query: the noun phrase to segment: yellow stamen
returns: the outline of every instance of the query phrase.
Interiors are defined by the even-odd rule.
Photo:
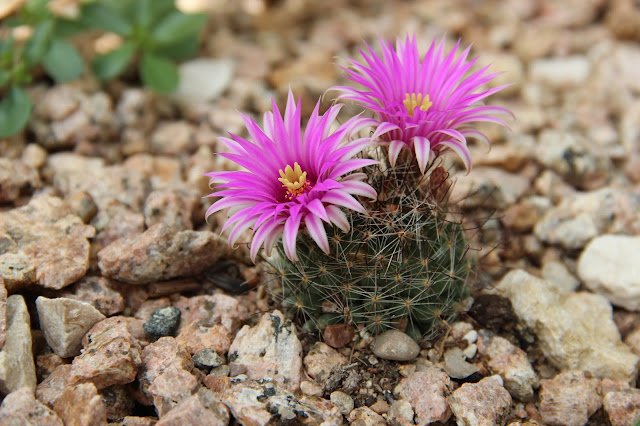
[[[281,177],[277,179],[283,184],[282,186],[287,189],[287,198],[291,200],[294,197],[303,194],[306,190],[311,188],[311,183],[306,181],[307,171],[303,172],[299,164],[295,161],[293,169],[290,165],[285,166],[284,172],[281,168],[279,171]]]
[[[412,116],[415,108],[419,106],[420,110],[427,111],[433,104],[430,100],[429,94],[424,95],[415,93],[409,94],[407,93],[404,101],[403,102],[406,109],[409,115]]]

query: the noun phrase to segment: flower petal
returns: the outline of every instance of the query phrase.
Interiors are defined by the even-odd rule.
[[[309,234],[320,248],[327,254],[329,254],[329,246],[326,232],[321,219],[313,214],[305,216],[305,223],[307,230]]]

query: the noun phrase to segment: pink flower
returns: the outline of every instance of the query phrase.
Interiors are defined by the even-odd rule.
[[[363,86],[363,91],[341,85],[331,89],[342,92],[337,99],[350,99],[376,113],[374,139],[380,137],[383,144],[388,146],[390,164],[394,167],[401,149],[410,149],[414,155],[422,172],[438,153],[446,149],[454,151],[462,160],[469,171],[471,163],[470,154],[467,144],[467,137],[474,137],[489,143],[485,135],[472,127],[469,123],[485,121],[506,125],[504,121],[493,115],[497,113],[511,113],[504,108],[478,104],[481,100],[502,89],[507,85],[480,91],[481,86],[494,78],[498,73],[486,74],[488,66],[464,77],[477,60],[466,61],[470,48],[465,49],[456,59],[459,41],[452,51],[445,55],[444,40],[432,43],[424,58],[420,58],[415,36],[398,41],[395,51],[390,41],[381,40],[382,56],[378,56],[368,44],[367,51],[360,50],[365,62],[360,63],[350,58],[351,68],[343,68],[350,80]]]
[[[208,173],[212,183],[217,183],[218,191],[208,196],[220,198],[207,210],[207,216],[224,209],[229,209],[230,215],[222,229],[232,228],[228,244],[233,245],[245,230],[252,228],[251,257],[255,261],[258,250],[264,245],[268,253],[282,234],[284,252],[290,260],[297,261],[296,240],[299,229],[305,229],[322,250],[329,253],[329,246],[324,223],[332,223],[346,232],[350,226],[341,207],[363,212],[363,207],[353,195],[376,198],[376,191],[361,179],[366,177],[364,173],[350,173],[356,170],[377,163],[371,159],[353,158],[370,144],[370,138],[350,139],[351,134],[367,125],[367,121],[355,116],[334,130],[330,130],[342,105],[331,106],[324,115],[319,115],[319,102],[316,106],[303,134],[301,130],[300,101],[296,104],[290,91],[283,118],[274,101],[273,112],[265,112],[263,129],[250,118],[243,116],[250,140],[232,134],[230,138],[219,138],[231,152],[219,154],[243,167],[245,171],[229,171]]]

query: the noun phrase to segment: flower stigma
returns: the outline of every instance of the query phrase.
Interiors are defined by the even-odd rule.
[[[288,164],[284,170],[280,169],[279,172],[281,177],[277,179],[283,184],[282,187],[287,189],[286,197],[290,200],[302,194],[307,190],[311,188],[311,183],[306,180],[307,172],[303,172],[299,164],[296,161],[293,168]]]
[[[418,94],[414,93],[410,94],[407,93],[405,99],[403,103],[409,115],[413,116],[414,109],[419,106],[420,110],[427,111],[433,104],[430,100],[429,94],[423,96],[422,94]]]

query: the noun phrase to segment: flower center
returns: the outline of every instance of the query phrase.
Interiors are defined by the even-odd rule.
[[[422,94],[418,94],[414,93],[410,94],[407,93],[404,101],[403,102],[406,109],[409,115],[412,116],[415,108],[418,107],[423,111],[427,111],[432,105],[432,103],[428,94],[423,96]]]
[[[277,179],[283,184],[282,187],[287,189],[286,197],[290,200],[302,194],[307,190],[311,188],[311,183],[306,180],[307,172],[302,172],[300,165],[296,161],[293,168],[288,164],[284,170],[280,169],[279,172],[281,177]]]

